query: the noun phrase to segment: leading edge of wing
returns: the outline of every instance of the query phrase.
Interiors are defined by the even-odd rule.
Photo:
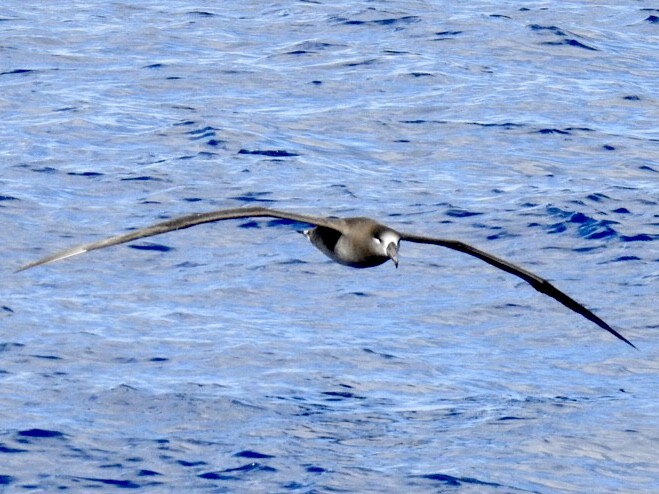
[[[477,258],[495,267],[518,277],[530,284],[536,290],[556,300],[566,307],[584,317],[634,348],[638,349],[635,345],[604,321],[584,306],[553,285],[547,280],[527,270],[500,258],[460,241],[442,239],[417,235],[401,233],[401,240],[417,243],[436,245],[462,252]]]
[[[196,213],[168,220],[140,229],[94,242],[77,246],[61,251],[20,267],[16,272],[23,271],[38,266],[51,263],[90,251],[120,244],[143,238],[192,227],[200,224],[232,219],[255,217],[269,217],[289,220],[332,228],[340,227],[340,220],[313,216],[259,207],[248,207],[217,210],[204,213]]]

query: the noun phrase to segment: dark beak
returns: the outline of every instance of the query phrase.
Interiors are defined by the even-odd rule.
[[[388,246],[386,251],[388,256],[393,262],[396,268],[398,268],[398,248],[396,244],[392,242]]]

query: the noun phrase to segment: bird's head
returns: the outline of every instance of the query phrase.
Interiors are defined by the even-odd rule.
[[[397,232],[389,229],[385,229],[373,235],[373,241],[376,245],[376,249],[380,251],[385,256],[392,260],[396,268],[398,267],[398,255],[400,236]]]

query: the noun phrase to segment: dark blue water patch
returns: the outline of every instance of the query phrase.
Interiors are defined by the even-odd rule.
[[[45,355],[33,354],[35,355],[30,355],[31,357],[40,359],[49,360],[62,360],[62,358],[58,356],[54,355]]]
[[[305,42],[298,43],[295,48],[285,53],[287,55],[294,55],[292,56],[300,55],[317,53],[331,47],[336,46],[330,43],[309,41],[303,41]]]
[[[271,195],[271,192],[262,191],[264,192],[249,192],[245,194],[237,196],[229,197],[229,199],[235,200],[246,203],[261,202],[268,202],[266,203],[276,202],[275,200],[266,198],[265,196]]]
[[[249,220],[239,224],[239,228],[248,229],[257,229],[261,228],[261,226],[259,222],[255,220]]]
[[[566,135],[570,135],[570,131],[553,128],[545,128],[537,130],[537,133],[544,134],[555,134]]]
[[[188,131],[187,134],[192,135],[191,140],[195,141],[198,140],[215,137],[217,129],[211,126],[206,126],[206,127],[199,129]]]
[[[486,236],[487,241],[488,240],[495,240],[511,238],[519,237],[520,235],[519,234],[515,234],[505,231],[500,231],[500,232]]]
[[[163,252],[167,252],[173,250],[173,248],[162,244],[150,243],[143,244],[130,244],[129,247],[133,249],[140,250],[156,251]]]
[[[298,482],[292,481],[293,482],[284,483],[281,487],[286,490],[296,491],[304,488],[306,486],[303,484]]]
[[[611,212],[618,214],[631,214],[631,213],[627,208],[623,207],[612,210]]]
[[[594,132],[594,129],[586,127],[567,127],[563,130],[565,130],[569,132]]]
[[[510,421],[525,420],[529,420],[529,419],[525,417],[509,416],[504,416],[499,418],[498,417],[497,421]]]
[[[434,75],[430,73],[424,72],[411,72],[409,75],[416,78],[423,77],[434,77]]]
[[[144,484],[140,484],[135,482],[131,480],[115,479],[104,478],[84,477],[74,477],[76,476],[70,478],[88,482],[95,483],[126,489],[137,489],[151,485],[158,485],[161,483],[155,482]],[[90,485],[85,487],[91,487]]]
[[[468,122],[469,125],[473,125],[486,128],[502,128],[506,130],[523,127],[525,126],[525,124],[521,124],[509,122],[494,123],[472,122]]]
[[[32,168],[31,171],[39,173],[47,173],[45,174],[57,173],[58,170],[54,168],[46,166],[47,167]]]
[[[367,20],[352,20],[344,18],[338,17],[333,18],[332,20],[340,23],[346,25],[371,25],[388,26],[402,24],[409,24],[413,23],[420,22],[420,17],[416,16],[402,16],[404,17]]]
[[[239,480],[239,477],[235,475],[229,475],[221,471],[219,472],[209,472],[198,475],[199,478],[210,480]]]
[[[607,225],[593,223],[579,228],[580,235],[588,239],[593,240],[614,237],[617,235],[617,231],[609,226]]]
[[[554,206],[546,208],[549,216],[558,216],[564,219],[564,221],[547,226],[546,229],[550,234],[565,232],[570,224],[578,225],[578,233],[581,237],[592,240],[612,237],[618,235],[616,230],[611,226],[619,224],[619,222],[611,220],[597,220],[583,213],[563,210]],[[537,222],[533,226],[540,226]]]
[[[440,31],[435,33],[436,38],[432,39],[435,41],[439,41],[451,39],[463,33],[463,31],[460,31],[456,30],[454,31]]]
[[[632,101],[640,101],[640,97],[636,95],[627,95],[623,97],[623,100]]]
[[[186,261],[175,265],[176,268],[189,269],[197,268],[198,267],[204,266],[207,264],[201,263],[197,263],[189,261]]]
[[[195,125],[196,123],[195,121],[191,120],[186,120],[172,124],[175,126],[186,126]]]
[[[17,348],[21,348],[25,347],[25,344],[10,342],[0,343],[0,353],[12,350]],[[13,312],[10,308],[9,311]]]
[[[386,359],[393,359],[397,358],[397,357],[391,354],[379,352],[377,352],[371,349],[367,348],[363,348],[362,350],[366,353],[378,356],[379,357]]]
[[[216,17],[214,16],[218,15],[208,11],[194,10],[196,11],[191,11],[186,14],[191,15],[202,17]]]
[[[620,262],[635,261],[640,260],[640,258],[636,256],[632,255],[628,255],[626,256],[621,256],[617,258],[612,260],[611,262]]]
[[[20,431],[16,434],[20,437],[31,438],[59,438],[64,437],[64,434],[61,432],[53,430],[49,430],[37,428],[32,428],[34,429],[29,429]]]
[[[204,200],[203,198],[195,197],[188,197],[182,199],[186,202],[191,202],[191,203],[203,201]]]
[[[546,230],[551,234],[559,233],[563,232],[568,228],[562,223],[556,223],[546,227]],[[545,227],[541,223],[533,222],[526,225],[530,228],[537,227]]]
[[[299,154],[291,152],[284,150],[248,150],[243,148],[238,151],[238,154],[261,155],[271,157],[290,157],[299,156]]]
[[[326,469],[313,465],[303,465],[308,473],[314,473],[321,474],[326,472]]]
[[[320,393],[327,397],[325,401],[341,401],[351,399],[364,400],[365,398],[354,393],[345,391],[328,391]]]
[[[274,456],[262,453],[257,452],[252,450],[244,450],[232,455],[235,457],[253,459],[260,459],[273,458]]]
[[[140,477],[144,477],[159,476],[163,475],[161,473],[151,470],[145,469],[141,469],[137,471],[137,476]]]
[[[574,251],[572,252],[580,253],[584,253],[594,251],[599,249],[601,247],[595,246],[589,246],[587,247],[580,247],[572,249]]]
[[[21,453],[28,452],[28,450],[7,446],[3,443],[0,443],[0,454],[16,454]]]
[[[365,66],[370,65],[378,61],[378,59],[368,59],[363,61],[355,62],[350,62],[343,64],[343,66],[348,67],[354,67]]]
[[[67,175],[72,176],[76,176],[93,178],[96,177],[102,176],[105,174],[98,172],[68,172]]]
[[[35,72],[37,71],[33,69],[15,69],[13,70],[2,72],[0,72],[0,76],[3,75],[24,74]]]
[[[639,234],[637,235],[629,236],[623,235],[619,238],[624,242],[633,242],[642,241],[644,242],[649,241],[653,241],[659,239],[659,235],[647,234]]]
[[[178,460],[177,463],[184,467],[192,467],[203,466],[207,465],[207,462],[203,461],[192,461]]]
[[[277,472],[275,468],[256,462],[252,462],[238,467],[222,470],[200,474],[198,477],[211,480],[238,480],[242,477],[238,475],[247,473],[270,472]]]
[[[657,170],[653,168],[648,165],[643,165],[638,168],[641,170],[646,171],[650,171],[656,173],[657,173]]]
[[[294,414],[295,416],[306,417],[313,416],[326,413],[334,409],[330,406],[323,404],[317,403],[306,406],[302,406],[300,411]]]
[[[137,359],[133,357],[117,357],[112,359],[113,362],[120,364],[134,364],[139,363]],[[128,386],[126,386],[126,388],[133,389],[135,389]]]
[[[120,181],[161,181],[161,179],[156,177],[150,176],[137,176],[133,177],[129,177],[121,178]]]
[[[206,143],[207,145],[215,147],[221,146],[226,144],[226,141],[218,139],[209,139]]]
[[[165,66],[164,64],[160,63],[154,63],[141,67],[144,69],[159,69]]]
[[[512,19],[512,17],[508,16],[509,15],[497,14],[490,14],[489,17],[494,18]]]
[[[16,197],[5,195],[0,195],[0,202],[5,201],[11,201],[18,200]]]
[[[537,24],[532,24],[528,26],[531,30],[535,31],[548,32],[555,35],[560,36],[566,36],[566,33],[556,26],[552,25],[548,26],[545,26]]]
[[[463,209],[453,208],[449,208],[444,214],[451,217],[459,218],[463,218],[480,215],[484,213],[478,212],[468,211]]]
[[[579,212],[575,212],[569,217],[569,221],[573,223],[586,223],[592,220],[591,218],[584,214]]]
[[[14,482],[14,478],[8,475],[0,475],[0,485],[9,485]]]
[[[504,485],[496,483],[483,481],[474,478],[468,477],[456,477],[444,474],[439,473],[437,474],[431,474],[420,476],[423,478],[443,483],[443,484],[451,486],[460,486],[463,484],[477,485],[501,488],[505,487]]]
[[[171,359],[164,357],[154,357],[148,360],[151,362],[157,363],[166,362],[170,360]]]
[[[603,149],[607,151],[612,151],[616,149],[615,147],[611,145],[606,144],[602,146],[602,150]]]
[[[659,23],[659,16],[654,15],[650,15],[644,20],[647,22],[655,24]]]
[[[589,401],[591,398],[583,396],[579,397],[571,397],[562,395],[558,395],[553,398],[550,402],[554,402],[555,401],[561,403],[569,402],[572,403],[576,403],[585,401]]]
[[[573,39],[566,39],[559,41],[551,41],[543,42],[542,45],[554,46],[558,46],[565,45],[579,48],[591,51],[599,51],[598,49],[587,45],[577,40]]]
[[[290,259],[288,260],[280,261],[274,264],[278,265],[289,266],[293,265],[297,265],[308,264],[307,262],[299,259]]]

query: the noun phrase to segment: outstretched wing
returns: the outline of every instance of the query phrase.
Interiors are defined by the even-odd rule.
[[[401,240],[417,243],[437,245],[468,254],[477,258],[493,266],[516,276],[527,282],[538,291],[553,298],[565,306],[601,327],[629,345],[636,348],[636,346],[591,311],[557,288],[548,281],[531,272],[502,259],[459,241],[441,239],[410,234],[401,234]]]
[[[129,233],[74,247],[51,255],[23,266],[17,270],[17,272],[41,265],[50,263],[90,251],[129,242],[138,239],[187,228],[200,224],[232,219],[252,217],[268,217],[286,219],[303,223],[337,229],[341,230],[343,223],[340,219],[317,217],[259,207],[226,209],[203,213],[197,213],[161,222]]]

